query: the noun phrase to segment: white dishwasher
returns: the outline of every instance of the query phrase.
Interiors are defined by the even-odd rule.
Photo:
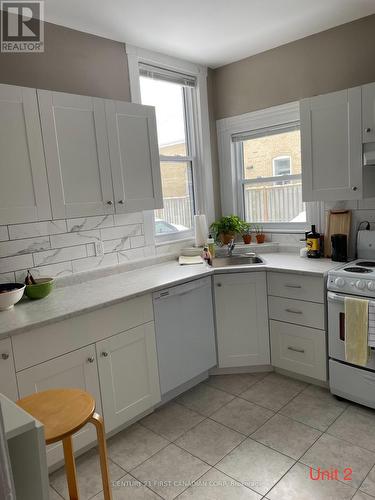
[[[165,394],[206,371],[217,364],[216,348],[214,328],[211,278],[206,277],[154,293],[153,300],[161,393]]]

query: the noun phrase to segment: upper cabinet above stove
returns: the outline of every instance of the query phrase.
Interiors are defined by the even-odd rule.
[[[358,87],[305,99],[300,102],[301,126],[303,201],[314,201],[356,200],[375,196],[375,168],[364,166],[364,153],[368,147],[371,151],[372,144],[368,145],[362,143],[375,141],[375,84],[362,87]]]

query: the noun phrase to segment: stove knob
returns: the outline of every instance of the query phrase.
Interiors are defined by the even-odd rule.
[[[373,281],[369,281],[367,285],[367,287],[370,291],[374,291],[375,289],[375,282]]]
[[[362,280],[357,280],[355,285],[357,286],[355,287],[359,289],[362,290],[366,287],[366,283]]]
[[[343,287],[345,284],[345,280],[341,277],[339,277],[335,279],[334,284],[338,287]]]

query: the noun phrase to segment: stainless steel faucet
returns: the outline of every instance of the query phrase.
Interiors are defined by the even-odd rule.
[[[228,251],[227,255],[229,256],[227,257],[232,257],[233,252],[235,247],[235,241],[233,237],[228,244],[227,247]]]

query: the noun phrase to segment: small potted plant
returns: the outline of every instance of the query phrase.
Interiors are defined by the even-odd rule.
[[[261,225],[255,225],[254,228],[256,235],[256,240],[258,244],[261,244],[265,242],[265,234],[263,231],[263,226]]]
[[[252,229],[252,225],[251,224],[247,222],[243,222],[241,232],[244,243],[245,244],[250,244],[252,239],[252,235],[251,233]]]
[[[226,245],[239,234],[241,234],[242,230],[243,221],[237,216],[233,215],[223,216],[218,220],[211,224],[210,229],[211,234],[214,234],[215,240],[223,245]]]

